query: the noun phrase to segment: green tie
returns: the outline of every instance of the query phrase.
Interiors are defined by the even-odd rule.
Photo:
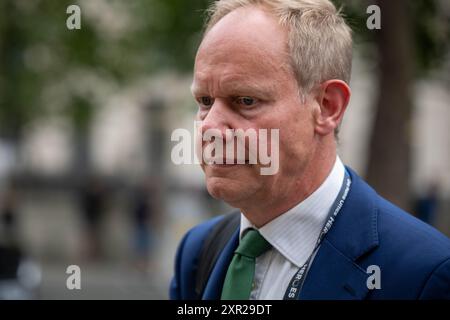
[[[249,229],[242,239],[234,254],[232,261],[228,269],[223,287],[221,299],[224,300],[248,300],[250,296],[255,270],[255,259],[269,249],[271,246],[260,234],[257,230]]]

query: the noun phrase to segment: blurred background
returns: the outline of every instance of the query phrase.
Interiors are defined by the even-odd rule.
[[[0,0],[0,299],[166,299],[178,241],[190,227],[208,218],[230,211],[228,206],[211,198],[207,193],[200,168],[195,165],[174,165],[170,157],[172,147],[171,134],[175,128],[185,128],[193,134],[193,122],[196,106],[189,91],[196,48],[200,41],[205,9],[210,1],[202,0],[69,0]],[[361,175],[383,196],[450,236],[450,22],[450,2],[446,0],[359,1],[334,1],[342,9],[354,31],[355,47],[351,86],[353,95],[340,132],[339,146],[341,158]],[[73,3],[81,8],[81,30],[68,30],[66,9]],[[381,7],[381,30],[368,30],[366,22],[370,15],[365,12],[372,3]],[[66,268],[77,264],[81,270],[81,290],[68,290]]]

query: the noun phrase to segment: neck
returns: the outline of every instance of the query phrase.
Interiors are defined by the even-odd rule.
[[[278,192],[275,197],[274,194],[264,196],[259,199],[240,207],[242,213],[258,228],[263,226],[295,206],[312,194],[323,183],[330,173],[336,161],[336,148],[330,148],[329,152],[323,152],[323,150],[314,157],[313,156],[304,167],[301,173],[297,174],[296,178],[292,179],[280,186],[278,186],[274,192]]]

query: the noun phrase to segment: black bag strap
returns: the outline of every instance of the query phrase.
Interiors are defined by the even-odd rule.
[[[220,254],[227,243],[240,224],[240,211],[235,211],[224,216],[213,228],[206,238],[200,254],[199,262],[196,277],[195,291],[199,299],[200,299],[206,286],[208,280],[211,272]]]

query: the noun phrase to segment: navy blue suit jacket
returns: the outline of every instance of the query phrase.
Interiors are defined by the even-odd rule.
[[[352,184],[347,198],[330,232],[326,235],[306,277],[299,299],[450,299],[450,240],[433,228],[395,206],[381,197],[349,168]],[[203,242],[212,228],[223,216],[208,221],[193,228],[183,238],[177,252],[175,266],[175,273],[170,286],[170,299],[220,299],[223,282],[234,251],[238,244],[239,229],[237,229],[219,257],[212,271],[202,296],[198,297],[195,292],[195,281],[199,256]],[[367,268],[372,265],[379,266],[381,277],[381,289],[368,289],[367,280],[371,274],[367,272]]]

